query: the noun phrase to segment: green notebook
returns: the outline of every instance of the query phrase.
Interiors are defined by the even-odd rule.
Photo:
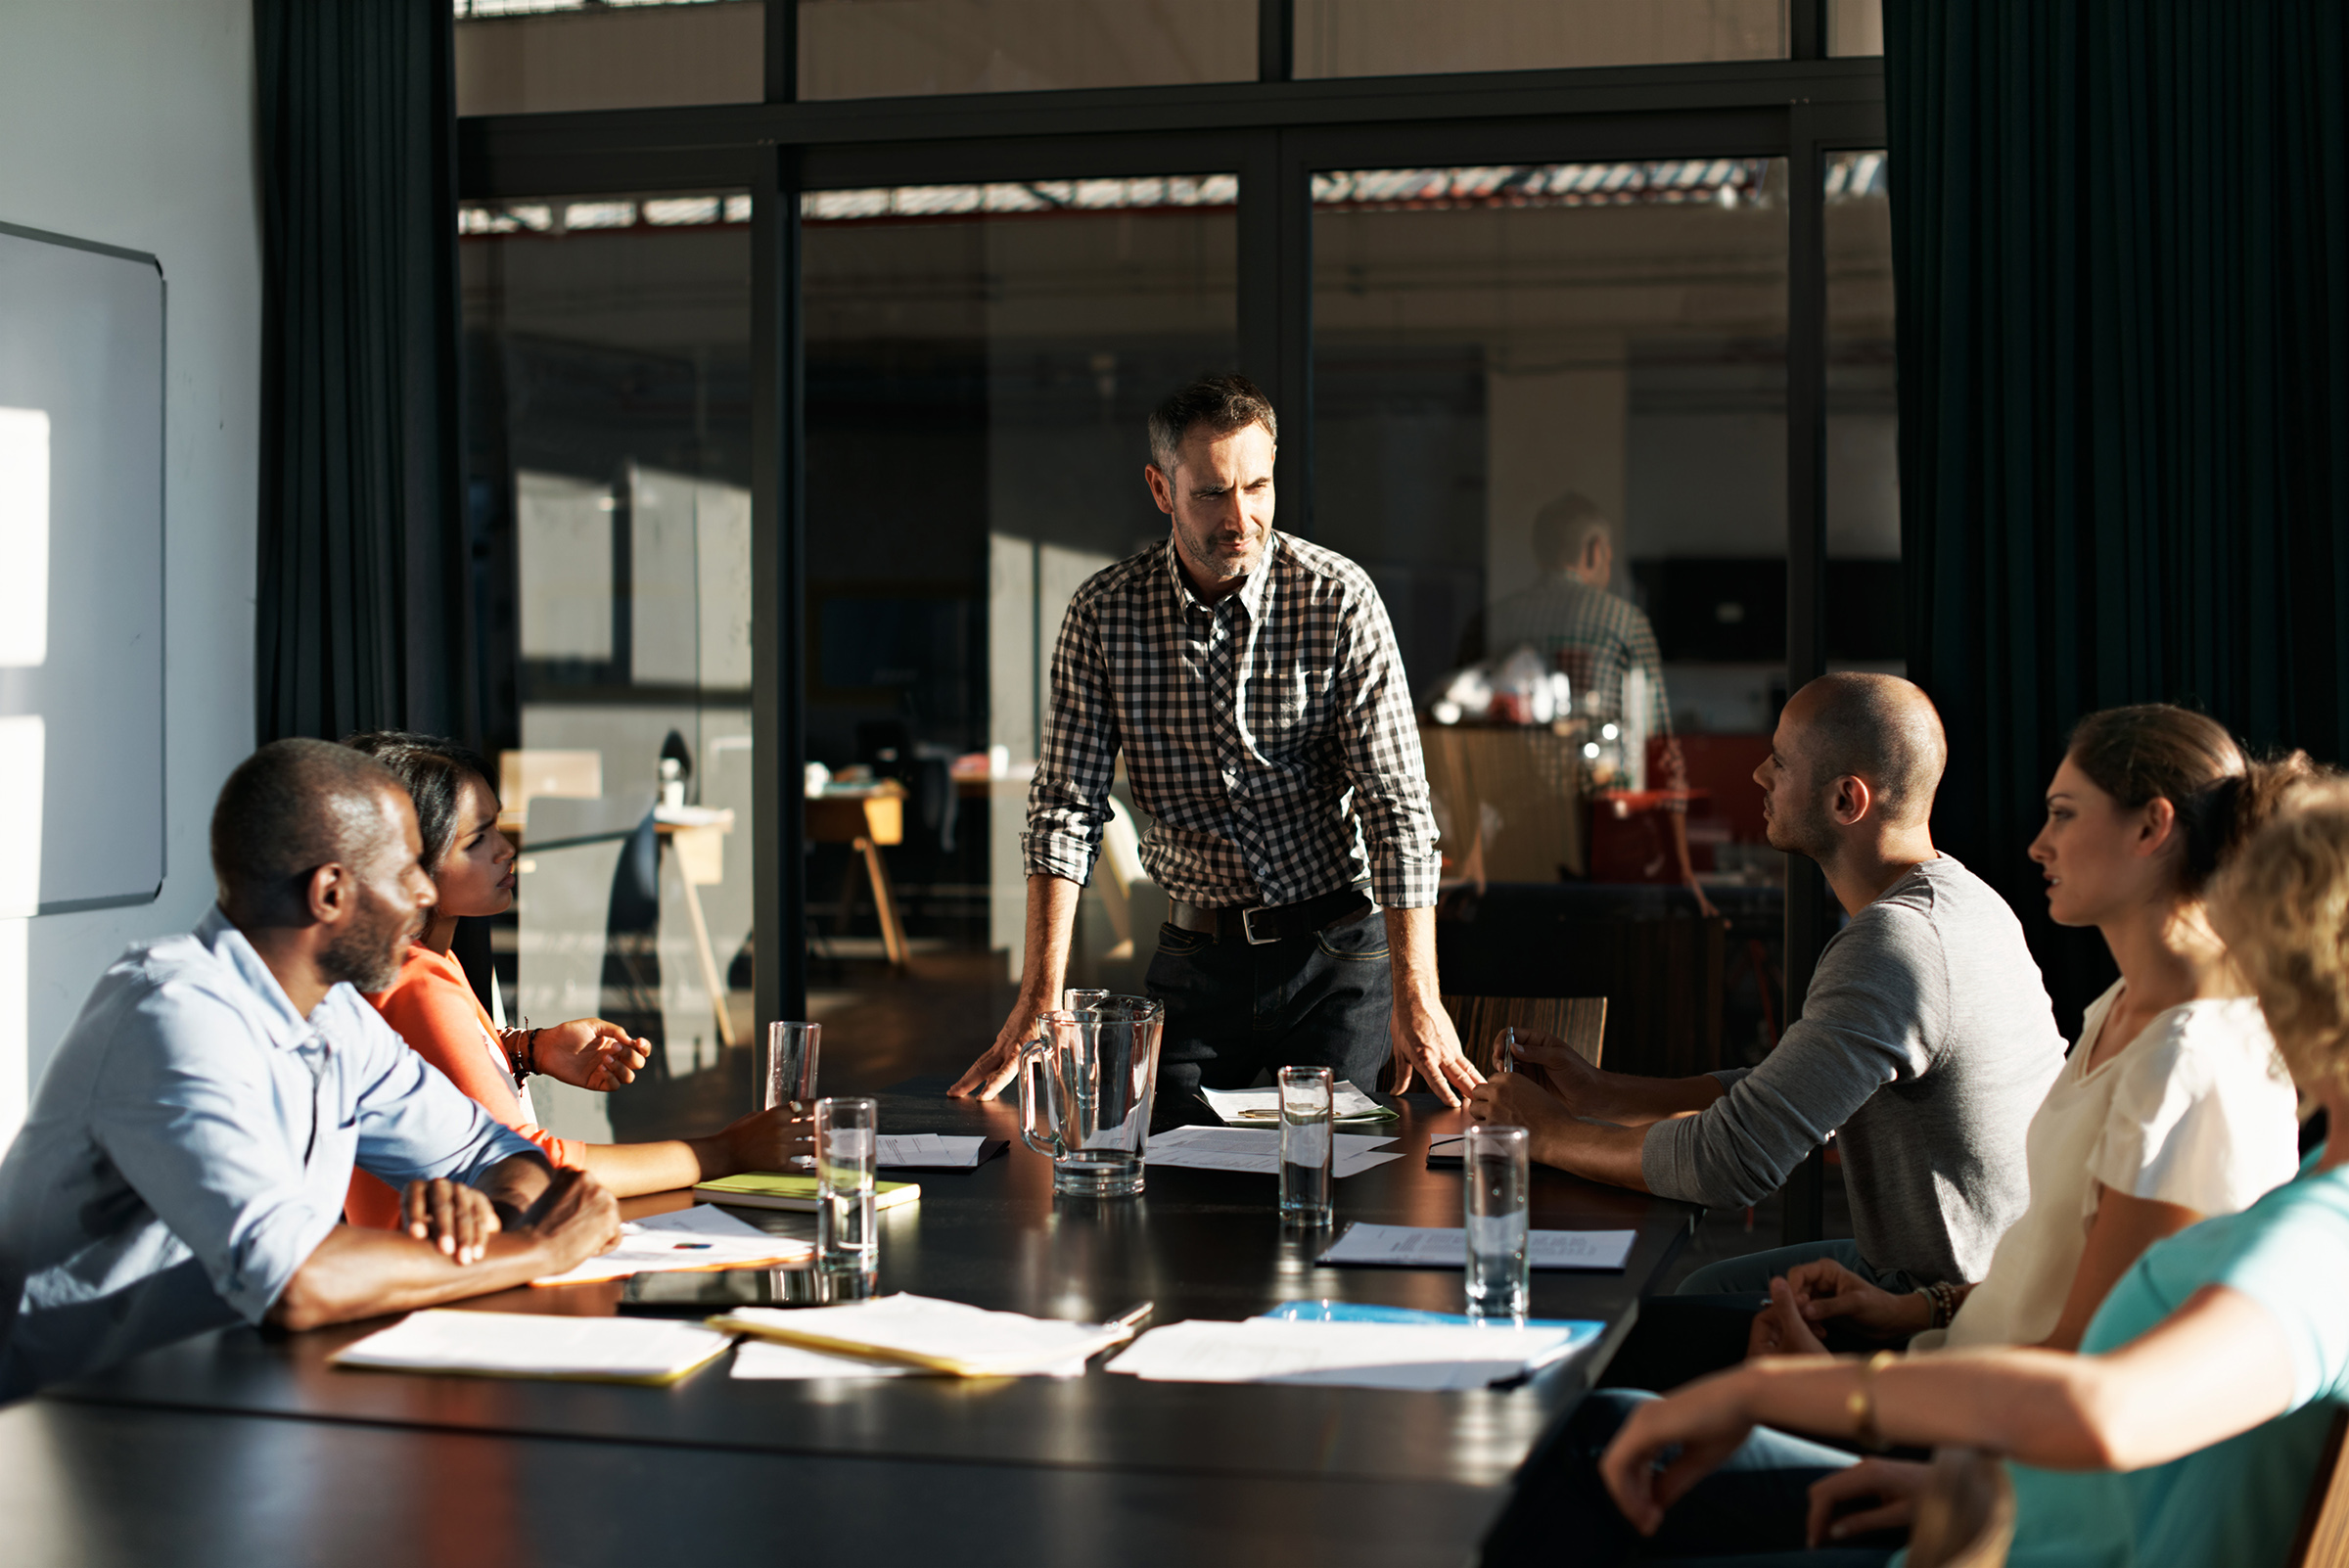
[[[701,1182],[693,1189],[723,1205],[813,1212],[817,1209],[817,1183],[815,1176],[769,1173],[747,1173]],[[885,1210],[919,1199],[919,1183],[882,1180],[876,1183],[875,1210]]]

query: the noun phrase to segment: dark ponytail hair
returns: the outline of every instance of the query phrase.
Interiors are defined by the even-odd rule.
[[[477,776],[495,800],[496,790],[488,764],[481,755],[450,739],[412,732],[380,730],[346,736],[341,744],[370,756],[392,771],[407,788],[414,804],[423,849],[422,862],[427,872],[436,874],[453,843],[457,827],[458,803],[466,774]]]
[[[2069,758],[2092,782],[2127,810],[2139,809],[2157,798],[2171,801],[2184,844],[2183,890],[2198,896],[2208,880],[2273,813],[2289,787],[2317,773],[2306,752],[2295,751],[2277,761],[2251,761],[2227,729],[2209,716],[2171,705],[2145,704],[2105,710],[2086,715],[2075,727],[2066,750]]]

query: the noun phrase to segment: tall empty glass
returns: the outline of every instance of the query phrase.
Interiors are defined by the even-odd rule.
[[[1530,1287],[1529,1256],[1529,1140],[1525,1129],[1507,1126],[1474,1126],[1467,1132],[1464,1144],[1465,1303],[1467,1316],[1478,1321],[1500,1320],[1522,1323],[1527,1315]]]
[[[804,1116],[816,1099],[821,1026],[811,1022],[773,1022],[768,1025],[764,1061],[760,1065],[760,1110],[787,1105],[793,1117]],[[793,1156],[791,1163],[803,1171],[815,1163],[806,1155]]]
[[[817,1192],[817,1268],[844,1272],[871,1271],[877,1265],[876,1193],[877,1103],[874,1099],[827,1097],[814,1103]]]
[[[1281,1112],[1279,1212],[1283,1222],[1318,1225],[1332,1222],[1332,1182],[1334,1074],[1330,1068],[1290,1066],[1278,1070],[1278,1088]]]
[[[1037,1038],[1027,1043],[1020,1059],[1020,1095],[1023,1142],[1054,1161],[1054,1191],[1074,1196],[1116,1197],[1138,1195],[1143,1189],[1143,1159],[1155,1089],[1164,1005],[1148,997],[1107,995],[1086,1011],[1055,1010],[1039,1016]]]

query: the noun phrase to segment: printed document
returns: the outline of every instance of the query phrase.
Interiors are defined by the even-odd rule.
[[[1464,1228],[1402,1226],[1355,1222],[1319,1258],[1323,1265],[1344,1265],[1465,1268],[1466,1251]],[[1631,1230],[1536,1230],[1528,1236],[1529,1265],[1536,1269],[1620,1270],[1624,1268],[1636,1233]]]
[[[1276,1088],[1222,1090],[1201,1089],[1197,1091],[1224,1123],[1245,1126],[1277,1126],[1280,1119],[1280,1091]],[[1336,1121],[1389,1121],[1398,1119],[1397,1113],[1371,1099],[1349,1081],[1339,1080],[1333,1087],[1333,1113]]]
[[[528,1378],[651,1383],[675,1381],[724,1352],[731,1337],[697,1323],[634,1316],[596,1317],[438,1309],[414,1313],[397,1324],[348,1345],[329,1358],[333,1364],[363,1368]]]
[[[932,1133],[884,1134],[879,1135],[876,1163],[880,1168],[971,1169],[977,1167],[986,1140],[983,1136],[946,1135]]]
[[[1408,1390],[1447,1391],[1477,1389],[1514,1376],[1575,1341],[1575,1330],[1254,1318],[1238,1322],[1188,1320],[1152,1330],[1107,1365],[1107,1370],[1152,1380],[1205,1382],[1265,1382]]]
[[[1066,1375],[1093,1354],[1132,1338],[1131,1326],[1043,1319],[1007,1312],[992,1312],[954,1302],[901,1293],[866,1302],[827,1308],[792,1310],[745,1307],[709,1320],[711,1327],[834,1355],[872,1359],[960,1376],[1020,1375]]]
[[[643,1272],[793,1267],[806,1263],[814,1253],[810,1242],[769,1234],[744,1223],[742,1233],[715,1227],[705,1222],[690,1228],[674,1223],[664,1226],[656,1222],[677,1218],[659,1215],[653,1222],[624,1222],[619,1246],[567,1271],[531,1281],[534,1287],[609,1281]]]
[[[1182,1127],[1150,1135],[1145,1155],[1145,1164],[1278,1176],[1280,1150],[1278,1130]],[[1332,1177],[1343,1178],[1402,1157],[1401,1152],[1375,1152],[1395,1140],[1393,1136],[1335,1134],[1332,1164]]]

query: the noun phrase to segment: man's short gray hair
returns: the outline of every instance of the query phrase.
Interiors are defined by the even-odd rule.
[[[1149,415],[1148,436],[1152,459],[1162,473],[1171,477],[1178,466],[1180,442],[1194,430],[1204,426],[1217,439],[1256,424],[1263,425],[1269,438],[1277,444],[1277,418],[1269,399],[1248,377],[1235,374],[1200,377],[1169,396]]]
[[[1598,505],[1580,491],[1568,491],[1544,505],[1535,517],[1532,533],[1532,550],[1537,562],[1544,571],[1563,572],[1576,565],[1593,535],[1604,537],[1612,544],[1614,529],[1612,521]]]

